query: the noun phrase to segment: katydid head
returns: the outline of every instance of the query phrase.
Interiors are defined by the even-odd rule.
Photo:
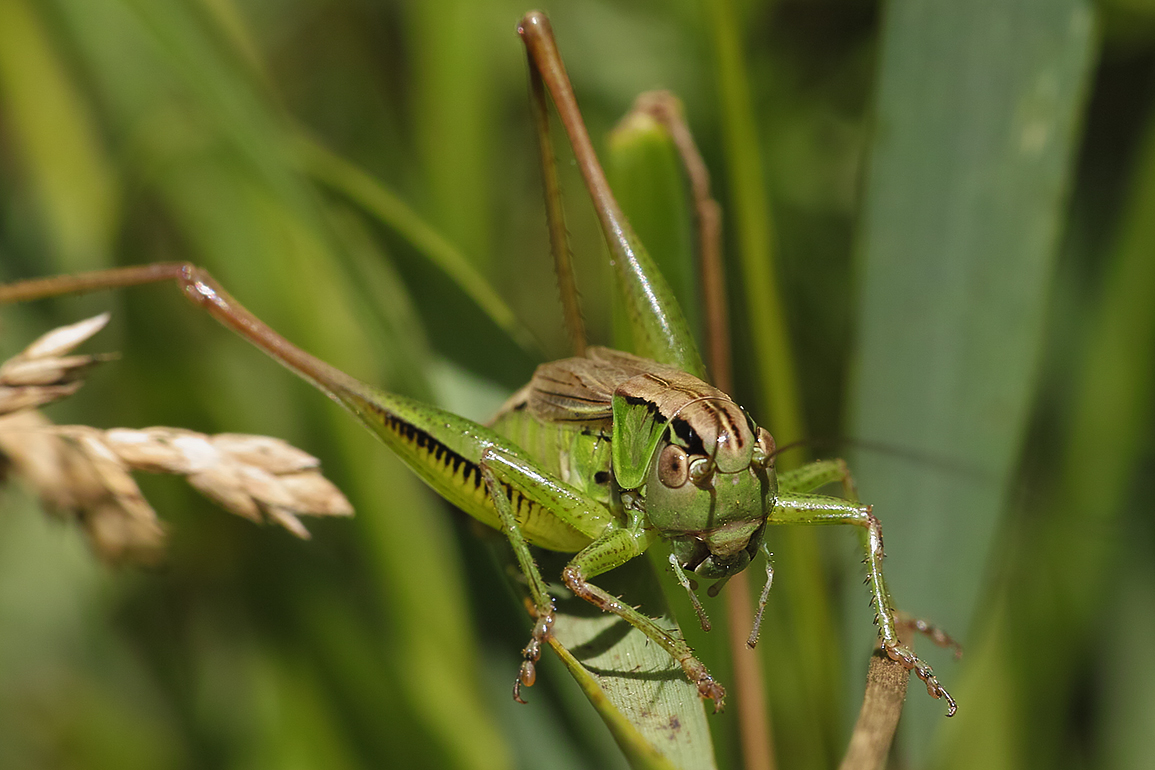
[[[650,364],[652,370],[619,383],[613,395],[613,467],[616,480],[623,490],[638,490],[649,526],[672,544],[671,563],[682,585],[688,590],[705,629],[709,625],[686,572],[717,583],[709,589],[712,596],[731,577],[747,567],[759,549],[767,555],[767,589],[772,571],[763,537],[766,522],[777,498],[777,480],[774,469],[775,443],[768,431],[758,427],[745,411],[723,392],[685,373]]]
[[[654,455],[645,486],[645,504],[649,523],[670,541],[679,565],[703,578],[724,580],[746,568],[761,545],[765,522],[778,490],[773,466],[774,442],[767,430],[758,427],[731,401],[711,403],[711,410],[724,416],[710,421],[707,430],[698,431],[686,421],[672,420],[668,441]]]

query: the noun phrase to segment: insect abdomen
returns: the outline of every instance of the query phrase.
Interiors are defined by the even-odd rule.
[[[362,417],[397,455],[437,492],[447,500],[486,525],[500,530],[500,523],[479,466],[483,452],[491,448],[529,463],[525,453],[494,432],[443,410],[390,394],[376,392],[346,404]],[[559,519],[536,501],[503,484],[522,532],[530,543],[552,550],[575,552],[588,544],[591,538]]]

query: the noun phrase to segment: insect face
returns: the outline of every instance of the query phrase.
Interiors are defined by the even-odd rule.
[[[737,423],[744,436],[731,436],[725,431],[716,432],[710,455],[702,442],[686,441],[675,431],[652,463],[645,490],[645,501],[648,519],[663,535],[671,540],[676,558],[683,567],[706,579],[724,578],[739,572],[747,566],[759,547],[767,515],[774,502],[777,488],[773,465],[773,440],[767,431],[742,421]],[[744,465],[733,470],[738,463],[729,453],[731,447],[744,447]]]

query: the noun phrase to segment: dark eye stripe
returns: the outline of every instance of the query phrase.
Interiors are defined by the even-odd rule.
[[[697,431],[684,419],[678,417],[671,420],[671,427],[674,433],[684,444],[688,453],[692,455],[706,455],[704,443]]]

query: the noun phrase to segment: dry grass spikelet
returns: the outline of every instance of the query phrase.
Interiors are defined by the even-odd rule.
[[[99,441],[123,463],[134,470],[184,475],[192,486],[231,512],[257,522],[266,518],[283,526],[298,537],[310,537],[297,516],[347,516],[353,513],[351,505],[340,491],[319,472],[319,460],[281,440],[265,436],[238,434],[207,435],[176,428],[156,427],[141,430],[117,429],[102,432],[91,429],[82,429],[99,435]],[[61,428],[70,433],[74,428]]]
[[[41,500],[47,509],[62,516],[75,518],[86,533],[94,551],[106,562],[154,565],[163,559],[165,534],[163,526],[123,463],[93,436],[74,433],[71,439],[60,433],[61,429],[34,409],[0,416],[0,449],[11,468]],[[100,432],[93,429],[77,426],[71,430]]]
[[[164,427],[102,430],[86,426],[56,426],[34,408],[70,395],[82,385],[83,372],[112,355],[66,355],[108,323],[108,314],[103,315],[49,332],[0,367],[0,458],[34,491],[51,511],[75,517],[87,534],[96,553],[106,562],[154,565],[163,558],[165,532],[162,524],[132,477],[132,471],[183,475],[193,487],[231,512],[255,522],[273,521],[302,539],[310,537],[299,516],[348,516],[354,511],[345,496],[321,474],[318,459],[280,440],[263,436],[236,434],[207,435],[187,430]]]
[[[109,320],[109,314],[105,313],[77,323],[58,328],[40,337],[20,353],[0,365],[0,415],[38,407],[69,396],[81,387],[83,373],[96,364],[116,357],[110,354],[96,355],[66,355],[103,328]]]

